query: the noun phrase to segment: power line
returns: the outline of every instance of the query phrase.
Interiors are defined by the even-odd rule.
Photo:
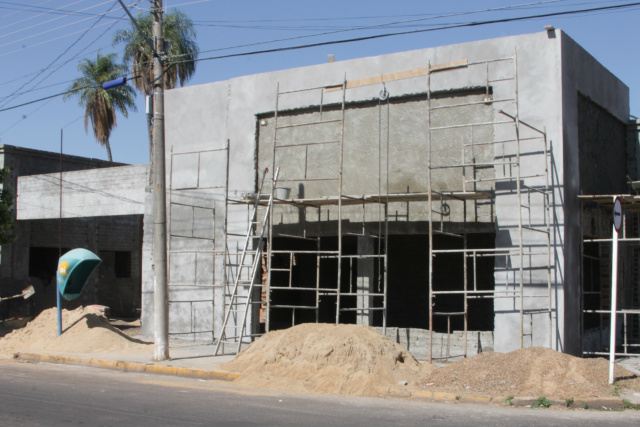
[[[57,97],[62,96],[68,93],[72,93],[80,90],[88,88],[89,87],[83,87],[75,90],[67,91],[59,93],[38,99],[27,102],[17,105],[1,109],[0,108],[0,112],[2,112],[10,110],[29,105],[39,102],[51,99]]]
[[[17,105],[0,109],[0,112],[8,111],[14,109],[33,104],[39,102],[51,99],[57,97],[72,93],[92,87],[93,86],[85,86],[79,88],[58,93],[45,97],[30,101]],[[128,79],[130,80],[140,78],[143,76],[133,76]]]
[[[480,13],[503,11],[509,9],[513,10],[533,6],[538,6],[543,4],[564,2],[569,0],[547,0],[533,3],[527,3],[523,4],[471,11],[450,13],[438,15],[434,15],[428,18],[422,18],[405,21],[400,21],[396,23],[379,24],[370,26],[363,26],[350,29],[341,30],[291,37],[261,42],[252,43],[208,50],[199,52],[200,54],[210,52],[237,49],[244,47],[248,47],[274,43],[278,42],[296,40],[320,36],[367,29],[381,28],[388,25],[411,22],[419,20],[436,19],[461,15]],[[461,25],[465,23],[455,23],[451,24],[446,24],[447,26],[452,25]],[[617,0],[609,0],[611,2]],[[579,3],[582,4],[589,4],[587,3]]]
[[[0,55],[2,57],[18,52],[22,51],[26,49],[35,47],[50,43],[64,38],[72,36],[77,34],[82,33],[87,29],[83,27],[83,29],[59,36],[54,38],[50,38],[42,42],[19,48],[9,52],[6,52]],[[102,27],[110,23],[104,23],[99,25],[95,25],[94,28]]]
[[[99,35],[90,42],[73,56],[61,64],[59,65],[48,74],[41,79],[38,83],[33,86],[30,90],[34,90],[38,88],[38,86],[46,80],[63,67],[72,61],[77,59],[82,53],[90,47],[101,38],[117,24],[115,21],[112,25],[107,28]]]
[[[46,67],[42,70],[39,73],[8,96],[6,101],[1,103],[0,105],[4,106],[10,101],[17,98],[16,93],[23,88],[32,82],[42,74],[50,67],[54,64],[61,58],[87,34],[96,25],[103,19],[104,15],[103,15],[90,27],[74,42],[68,47],[59,55]],[[111,9],[118,3],[115,1],[106,13],[110,13]]]
[[[93,19],[93,17],[89,17],[72,22],[35,34],[31,34],[23,38],[2,44],[0,48],[8,46],[36,37],[64,28],[84,22]],[[59,17],[48,21],[33,25],[30,27],[26,27],[16,31],[0,36],[2,38],[32,29],[39,26],[63,18]],[[107,14],[112,12],[113,7],[112,5],[108,11],[102,14],[97,15],[99,19],[103,19]],[[112,2],[112,0],[99,4],[101,5]],[[113,12],[117,11],[115,10]]]
[[[41,22],[32,26],[23,28],[17,31],[3,35],[2,37],[29,30],[41,25],[47,24],[64,18],[64,15],[59,17],[50,19],[51,20]],[[47,13],[43,13],[34,17],[28,18],[9,25],[3,26],[5,27],[0,27],[2,29],[19,24],[46,14]],[[111,0],[108,0],[104,2],[81,10],[79,11],[83,11],[91,9],[110,3]],[[64,27],[64,26],[53,29],[58,29]],[[85,20],[78,21],[76,22],[81,22]]]
[[[0,9],[4,9],[15,10],[24,12],[28,12],[32,11],[35,13],[39,12],[43,12],[39,16],[50,14],[68,16],[79,15],[83,16],[96,17],[100,14],[95,14],[84,12],[83,11],[108,3],[108,2],[92,6],[89,8],[83,9],[79,11],[69,10],[61,8],[52,8],[42,7],[38,5],[35,5],[23,7],[16,7],[19,6],[25,6],[23,4],[4,1],[0,1],[0,4],[6,4],[10,6],[4,6],[0,5]]]
[[[44,77],[36,84],[28,90],[18,93],[14,92],[13,94],[1,98],[0,101],[3,101],[11,96],[15,95],[14,99],[24,94],[29,93],[36,90],[38,86],[50,77],[64,66],[70,62],[78,58],[82,53],[96,42],[115,26],[118,22],[116,21],[92,41],[79,51],[73,56],[66,61],[59,65],[47,75]],[[24,85],[28,84],[39,76],[43,72],[41,72]],[[109,10],[101,16],[106,16],[106,13],[110,13],[110,10]],[[63,84],[68,82],[58,83],[52,86]],[[87,33],[88,32],[91,28],[87,29]],[[95,23],[97,24],[101,18]],[[139,1],[134,4],[137,4],[141,1]],[[6,106],[6,103],[2,104]]]
[[[381,34],[348,39],[330,41],[301,45],[284,47],[255,51],[238,53],[205,58],[196,59],[196,61],[214,60],[279,52],[304,49],[315,47],[356,42],[396,36],[413,34],[459,28],[481,26],[500,23],[513,22],[536,19],[558,16],[566,16],[599,12],[605,11],[622,10],[640,6],[640,2],[636,2],[626,4],[574,10],[507,18],[471,22],[425,29]],[[1,109],[0,112],[7,111],[66,94],[71,92],[67,91],[21,104]],[[136,76],[132,78],[138,78],[141,76]],[[176,64],[181,62],[179,61],[173,63]]]
[[[640,2],[626,4],[575,10],[555,12],[517,17],[505,18],[449,25],[431,28],[382,34],[346,39],[330,41],[301,45],[284,47],[224,55],[206,58],[199,58],[194,61],[199,61],[223,59],[229,58],[287,51],[323,46],[356,42],[396,36],[414,34],[460,28],[468,27],[481,26],[493,24],[528,20],[551,17],[591,13],[596,12],[627,9],[633,7],[640,6]],[[174,58],[182,55],[175,55]],[[189,62],[187,61],[178,61],[181,62]]]

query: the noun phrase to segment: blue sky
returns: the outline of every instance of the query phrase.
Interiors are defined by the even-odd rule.
[[[194,20],[202,59],[228,54],[438,27],[475,22],[635,3],[631,1],[574,0],[432,1],[325,0],[318,2],[295,0],[172,0],[163,2],[167,9],[180,8]],[[640,30],[640,5],[623,9],[433,31],[297,50],[226,59],[198,61],[195,75],[186,85],[195,85],[245,75],[316,64],[326,62],[328,54],[335,54],[336,61],[429,47],[542,31],[544,25],[552,25],[565,31],[630,88],[632,115],[640,115]],[[121,59],[123,46],[112,46],[113,32],[131,24],[116,0],[0,0],[0,110],[64,92],[79,75],[77,68],[79,58],[94,58],[99,48],[103,53],[116,52]],[[61,96],[0,112],[0,143],[57,152],[60,148],[61,129],[64,129],[64,153],[106,159],[106,151],[84,129],[83,110],[74,98],[64,102]],[[118,116],[118,126],[110,136],[114,161],[136,164],[148,163],[148,146],[143,95],[137,95],[138,112],[130,112],[129,118]],[[124,0],[134,13],[149,8],[149,0]]]

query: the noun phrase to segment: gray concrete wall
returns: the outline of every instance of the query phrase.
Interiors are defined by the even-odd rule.
[[[59,173],[25,176],[18,177],[18,200],[16,204],[18,220],[60,218],[73,218],[122,215],[141,215],[144,211],[144,199],[149,170],[149,165],[125,166],[69,172],[64,172],[62,176],[62,187],[60,183],[61,178]]]
[[[561,53],[560,41],[555,32],[551,33],[545,32],[519,38],[515,44],[505,45],[511,38],[497,39],[505,56],[514,51],[517,56],[517,82],[518,106],[512,105],[504,109],[507,113],[536,128],[547,132],[548,158],[539,153],[544,153],[544,140],[540,133],[523,125],[519,126],[519,135],[515,134],[513,123],[506,123],[496,129],[495,140],[514,140],[517,135],[520,139],[520,169],[512,170],[512,177],[521,176],[521,198],[517,196],[516,180],[496,184],[496,248],[518,250],[522,238],[523,256],[515,255],[505,258],[496,258],[495,282],[497,291],[510,291],[520,295],[520,287],[523,282],[522,298],[499,298],[494,301],[495,321],[495,351],[505,352],[528,346],[550,346],[558,350],[562,332],[558,333],[557,323],[563,322],[562,313],[557,313],[557,299],[562,297],[562,279],[555,274],[551,279],[553,298],[549,303],[547,269],[539,267],[547,265],[546,245],[547,235],[537,231],[519,230],[519,222],[544,231],[546,222],[542,195],[534,192],[530,203],[524,186],[545,187],[544,168],[549,167],[548,179],[553,191],[550,221],[555,234],[561,235],[563,227],[563,203],[553,203],[561,197],[564,178],[561,171],[554,176],[552,166],[562,158],[562,145],[556,143],[562,136]],[[563,269],[563,246],[557,239],[552,239],[551,271],[556,272]],[[512,144],[505,147],[498,145],[494,146],[496,157],[508,162],[517,160],[517,146]],[[548,313],[536,313],[550,308],[554,310],[551,328]],[[508,121],[508,117],[498,111],[494,120]],[[531,204],[530,210],[520,207]]]
[[[169,277],[170,332],[186,339],[212,340],[214,325],[222,324],[223,307],[213,305],[222,301],[224,269],[223,256],[225,250],[224,227],[226,219],[225,192],[227,176],[227,147],[228,134],[229,82],[220,82],[211,84],[169,91],[165,93],[166,105],[167,188],[169,188],[167,230],[169,238]],[[253,192],[255,170],[253,166],[253,146],[240,143],[230,153],[232,163],[236,167],[230,177],[230,187],[235,192]],[[145,244],[145,275],[143,279],[143,311],[142,316],[143,332],[148,335],[153,334],[153,275],[151,254],[152,244]],[[246,232],[246,223],[238,224],[231,220],[229,231]],[[238,207],[229,207],[230,212],[235,212]]]
[[[558,306],[564,308],[564,323],[559,322],[558,326],[565,336],[565,342],[560,342],[560,349],[571,354],[581,354],[581,315],[580,292],[581,240],[580,205],[576,196],[582,192],[580,157],[581,142],[579,136],[578,97],[582,94],[622,123],[626,122],[629,114],[629,91],[627,87],[568,36],[562,32],[559,39],[562,44],[562,115],[564,124],[562,136],[563,157],[556,160],[557,173],[564,176],[564,193],[554,203],[564,205],[564,216],[558,215],[559,220],[565,223],[565,230],[558,230],[556,237],[558,244],[564,246],[564,264],[562,269],[555,272],[558,281],[564,284],[564,299],[559,299]],[[606,168],[624,169],[626,165],[602,164]],[[593,174],[596,175],[610,172],[593,169]],[[615,144],[624,152],[624,141]],[[609,147],[602,147],[603,153]],[[616,188],[610,188],[615,192]]]
[[[138,317],[141,304],[141,259],[142,233],[142,215],[127,215],[126,216],[94,217],[62,220],[61,236],[59,220],[29,220],[21,221],[21,236],[17,247],[13,249],[19,252],[24,260],[21,265],[21,271],[15,273],[24,281],[34,285],[36,292],[33,298],[37,312],[56,305],[55,287],[55,277],[60,239],[64,253],[72,248],[84,248],[93,252],[101,258],[103,262],[91,277],[81,296],[72,302],[64,302],[64,307],[68,309],[83,305],[98,304],[110,307],[112,316]]]

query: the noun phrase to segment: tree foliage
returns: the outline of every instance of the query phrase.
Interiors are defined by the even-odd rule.
[[[179,82],[181,86],[192,77],[195,72],[197,58],[199,49],[195,40],[196,35],[192,21],[183,11],[175,10],[166,14],[163,20],[163,33],[164,39],[168,44],[168,49],[164,63],[165,69],[163,76],[165,88],[170,89],[175,88]],[[141,77],[134,80],[135,87],[143,94],[150,95],[152,91],[154,77],[153,72],[153,53],[145,38],[132,23],[129,28],[117,31],[114,36],[113,44],[125,43],[124,60],[125,64],[130,65],[132,74]],[[137,17],[137,22],[147,38],[152,39],[152,32],[153,16],[148,12],[140,12]]]
[[[124,117],[128,117],[128,109],[136,110],[134,99],[135,93],[132,87],[126,84],[106,90],[101,87],[103,83],[116,79],[127,72],[126,66],[115,61],[116,53],[104,55],[98,52],[95,61],[88,59],[82,59],[77,68],[83,75],[75,80],[64,98],[65,100],[74,96],[79,96],[79,104],[85,108],[84,123],[87,133],[89,120],[96,140],[107,149],[108,160],[112,161],[111,149],[109,141],[111,132],[117,125],[116,111],[120,112]]]
[[[11,209],[15,200],[15,195],[4,187],[4,183],[10,172],[9,168],[2,168],[0,171],[0,184],[2,184],[2,189],[0,192],[0,244],[4,245],[13,243],[17,239],[17,235],[13,234],[13,231],[15,226],[14,221],[14,213]]]

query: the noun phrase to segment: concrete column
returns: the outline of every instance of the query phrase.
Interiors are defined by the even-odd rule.
[[[214,279],[213,322],[214,338],[219,339],[222,333],[222,325],[224,320],[225,300],[224,302],[225,253],[224,255],[226,242],[225,229],[225,201],[214,201],[214,248],[215,252],[214,257]]]
[[[361,258],[357,260],[357,278],[356,287],[358,295],[357,300],[357,307],[359,310],[357,313],[357,324],[362,325],[373,325],[373,312],[368,310],[372,303],[372,298],[366,295],[371,292],[374,292],[375,275],[374,262],[373,258]],[[375,239],[365,236],[359,236],[357,243],[357,255],[373,255],[375,248]]]

